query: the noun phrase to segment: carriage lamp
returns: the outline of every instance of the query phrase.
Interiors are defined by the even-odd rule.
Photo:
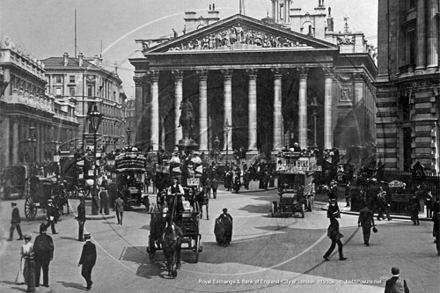
[[[233,126],[228,123],[228,119],[227,118],[224,126],[224,130],[226,137],[226,161],[228,161],[228,146],[229,148],[228,144],[229,140],[228,141],[229,132],[231,131],[232,127]]]
[[[97,185],[96,187],[97,175],[97,165],[96,167],[97,159],[97,132],[102,121],[103,115],[103,114],[98,111],[98,107],[95,103],[93,110],[88,114],[91,126],[92,131],[93,129],[94,137],[94,160],[93,191],[94,191],[92,195],[92,215],[98,215],[98,203],[97,196],[94,196],[96,191]]]

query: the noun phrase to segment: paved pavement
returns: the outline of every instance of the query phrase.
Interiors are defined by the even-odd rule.
[[[368,293],[383,292],[384,280],[389,277],[391,266],[399,266],[413,293],[438,292],[440,287],[438,280],[440,269],[431,235],[432,223],[423,221],[420,226],[413,226],[409,220],[399,219],[378,222],[379,233],[372,235],[371,246],[367,247],[362,244],[362,234],[357,225],[357,215],[344,214],[340,221],[341,231],[344,235],[344,253],[349,259],[343,262],[339,261],[336,255],[332,255],[331,261],[326,262],[321,258],[330,243],[326,235],[327,222],[324,203],[316,203],[315,211],[306,213],[306,218],[273,218],[269,216],[270,202],[279,199],[275,191],[242,190],[237,194],[220,190],[217,199],[212,199],[209,206],[210,220],[204,215],[199,224],[203,247],[198,263],[194,263],[194,254],[186,249],[182,253],[183,264],[176,279],[170,279],[165,272],[163,252],[158,253],[158,263],[153,264],[149,262],[146,246],[148,239],[150,217],[143,208],[124,213],[124,225],[117,225],[115,218],[87,221],[86,226],[98,248],[98,261],[93,273],[94,284],[92,292],[257,292],[315,292]],[[39,292],[80,292],[84,290],[84,281],[77,266],[83,243],[76,240],[77,226],[74,215],[70,215],[57,224],[58,234],[53,236],[55,244],[55,256],[50,266],[50,288],[41,287]],[[15,284],[21,241],[6,242],[11,211],[9,202],[0,202],[0,292],[24,292],[26,287]],[[227,207],[234,218],[234,228],[231,246],[224,248],[216,245],[213,231],[215,218],[220,214],[223,207]],[[45,220],[40,210],[34,222],[23,221],[22,230],[36,236],[40,222]],[[18,200],[18,205],[23,218],[23,201]],[[75,209],[79,201],[71,200],[71,204]],[[154,196],[150,197],[151,202],[155,201]]]

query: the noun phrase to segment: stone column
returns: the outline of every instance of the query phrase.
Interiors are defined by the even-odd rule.
[[[136,129],[134,129],[135,137],[131,138],[135,145],[139,136],[137,135],[138,131],[144,131],[141,129],[137,129],[137,124],[138,122],[142,121],[143,108],[144,110],[145,108],[145,103],[144,99],[145,99],[144,93],[145,77],[136,77],[134,78],[135,88],[135,100],[134,104],[135,108],[134,111],[135,116],[134,125]]]
[[[257,154],[257,89],[256,85],[257,81],[257,69],[247,69],[249,80],[248,103],[249,120],[248,127],[248,154]]]
[[[13,146],[12,144],[12,165],[16,165],[18,162],[18,125],[18,121],[14,119],[12,122],[13,123],[13,127],[12,132],[13,130],[12,136],[13,134],[12,142]]]
[[[10,165],[9,159],[9,149],[10,151],[9,145],[10,139],[9,141],[10,133],[10,118],[8,117],[4,117],[1,123],[1,129],[4,130],[0,132],[0,168]]]
[[[273,138],[273,150],[278,150],[283,147],[282,142],[283,132],[282,105],[282,74],[280,68],[273,68],[272,71],[274,74],[274,115]]]
[[[224,113],[225,111],[224,118],[224,125],[227,121],[231,126],[233,122],[232,117],[232,69],[224,69],[226,70],[222,70],[222,71],[224,78]],[[225,152],[227,144],[229,150],[233,150],[232,139],[233,129],[231,129],[227,137],[228,141],[226,144],[226,133],[224,134],[225,138],[224,148]]]
[[[199,76],[199,111],[200,115],[199,119],[200,131],[200,143],[199,150],[202,152],[208,152],[208,116],[207,93],[207,78],[208,74],[207,70],[198,70],[197,72]]]
[[[173,70],[172,73],[174,75],[175,83],[175,142],[176,146],[178,144],[180,139],[183,139],[183,136],[182,127],[178,127],[180,123],[179,122],[180,117],[181,113],[180,109],[180,105],[182,101],[183,97],[183,72],[180,70]]]
[[[329,149],[333,148],[333,136],[332,115],[332,103],[333,105],[332,97],[333,71],[327,71],[325,78],[325,84],[324,107],[324,149]]]
[[[426,67],[426,31],[427,33],[426,26],[426,19],[425,15],[426,15],[425,7],[426,1],[424,0],[418,0],[417,3],[417,49],[416,66],[416,70],[424,70]]]
[[[159,88],[159,71],[150,71],[151,93],[151,143],[154,151],[158,151],[160,146],[159,145]]]
[[[308,74],[307,73],[309,69],[302,67],[299,70],[300,75],[299,86],[299,100],[298,119],[299,135],[299,139],[298,143],[299,143],[301,149],[307,149],[307,78]]]
[[[439,30],[440,20],[439,16],[436,16],[439,10],[439,4],[438,0],[429,0],[428,3],[429,7],[428,16],[428,35],[427,58],[427,68],[435,71],[439,66],[438,62],[439,46]]]

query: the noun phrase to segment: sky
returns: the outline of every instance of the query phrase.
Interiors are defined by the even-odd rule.
[[[81,52],[87,57],[92,57],[103,52],[104,66],[110,70],[114,70],[115,61],[118,65],[118,73],[123,82],[124,91],[129,98],[134,96],[133,68],[127,59],[139,55],[141,48],[134,40],[171,36],[173,27],[180,35],[184,25],[184,11],[190,11],[205,14],[210,4],[214,3],[221,20],[239,12],[239,0],[0,0],[0,37],[9,36],[12,41],[40,60],[50,57],[61,56],[66,52],[71,56],[75,56],[75,9],[76,18],[77,54]],[[324,0],[325,7],[330,7],[335,24],[334,31],[343,31],[344,17],[348,17],[350,31],[363,31],[369,43],[377,46],[377,28],[378,0]],[[271,13],[271,0],[245,0],[245,15],[260,19]],[[318,0],[293,0],[290,8],[302,8],[303,13],[314,13],[314,7],[318,6]]]

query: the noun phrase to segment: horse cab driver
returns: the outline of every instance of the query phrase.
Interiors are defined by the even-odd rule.
[[[177,177],[173,177],[172,180],[172,184],[169,188],[169,194],[174,195],[174,194],[178,194],[183,195],[184,193],[184,191],[182,187],[178,182],[178,178]]]

